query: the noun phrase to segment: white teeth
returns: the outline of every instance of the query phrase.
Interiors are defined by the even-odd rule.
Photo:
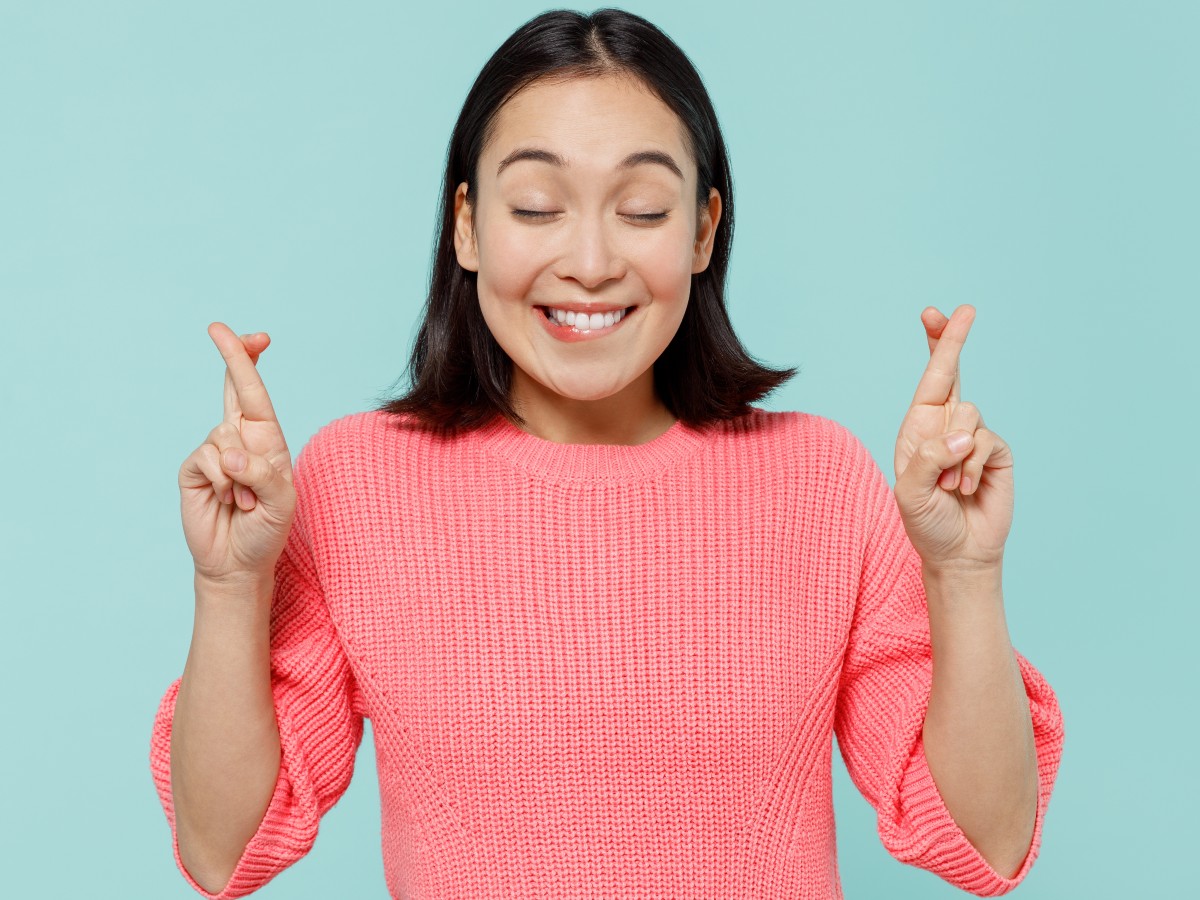
[[[580,331],[587,331],[611,326],[622,320],[625,314],[625,310],[612,311],[605,313],[594,313],[590,315],[573,311],[564,310],[547,307],[550,317],[559,324],[573,327]]]

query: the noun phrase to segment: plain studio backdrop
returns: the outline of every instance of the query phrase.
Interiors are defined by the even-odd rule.
[[[713,96],[732,158],[737,221],[727,302],[749,352],[770,365],[800,365],[801,373],[762,405],[832,416],[861,437],[891,479],[894,436],[928,357],[919,311],[971,302],[979,311],[963,356],[963,393],[1014,449],[1017,503],[1004,574],[1011,638],[1054,686],[1065,716],[1066,746],[1038,861],[1018,892],[1025,900],[1183,893],[1194,886],[1197,609],[1196,343],[1200,294],[1200,5],[1189,2],[743,3],[638,2],[626,7],[658,24],[692,57]],[[509,33],[548,6],[533,3],[15,2],[0,3],[0,298],[3,315],[2,567],[5,814],[0,821],[7,897],[188,898],[147,763],[156,704],[185,663],[193,619],[192,566],[180,526],[177,468],[222,416],[223,363],[204,330],[214,319],[274,338],[260,365],[294,455],[325,422],[367,407],[402,374],[426,289],[444,155],[456,113],[480,67]],[[325,818],[313,852],[261,891],[263,898],[385,897],[374,751],[369,723],[350,790]],[[880,846],[873,814],[834,755],[839,864],[846,898],[964,896],[929,873],[895,862]]]

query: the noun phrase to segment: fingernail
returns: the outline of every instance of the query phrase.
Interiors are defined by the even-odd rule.
[[[972,440],[971,435],[963,431],[956,431],[947,436],[946,441],[946,445],[951,452],[958,453],[964,450],[970,445]]]
[[[244,468],[246,463],[246,458],[244,453],[240,450],[231,447],[224,452],[225,466],[229,471],[238,472]]]

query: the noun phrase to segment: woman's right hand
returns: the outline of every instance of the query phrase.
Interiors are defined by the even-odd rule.
[[[194,560],[197,576],[215,584],[238,584],[265,577],[270,578],[288,537],[296,505],[291,456],[268,395],[254,363],[271,340],[263,332],[238,338],[223,322],[212,322],[207,331],[226,362],[223,421],[210,432],[206,440],[186,458],[179,471],[182,518],[186,541]],[[243,468],[235,469],[228,457],[239,452],[246,458]]]

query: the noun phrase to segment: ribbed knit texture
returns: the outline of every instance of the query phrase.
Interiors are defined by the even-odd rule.
[[[1023,880],[1036,856],[1064,737],[1055,693],[1018,652],[1034,726],[1041,784],[1033,846],[1017,876],[1009,880],[990,868],[949,816],[927,766],[920,738],[933,672],[921,569],[885,478],[862,444],[841,425],[814,415],[757,410],[740,419],[696,430],[681,423],[643,445],[563,445],[536,438],[500,418],[457,440],[435,438],[379,411],[351,414],[320,429],[295,460],[298,515],[276,571],[271,630],[272,682],[282,741],[282,770],[269,809],[222,894],[206,893],[175,860],[187,881],[206,898],[235,898],[254,891],[312,849],[320,818],[345,793],[368,716],[376,742],[386,883],[392,897],[413,900],[569,898],[840,899],[831,780],[833,734],[854,782],[877,812],[879,835],[890,854],[979,896],[1002,895]],[[150,758],[153,777],[175,839],[168,749],[178,680],[165,692],[154,724]]]

